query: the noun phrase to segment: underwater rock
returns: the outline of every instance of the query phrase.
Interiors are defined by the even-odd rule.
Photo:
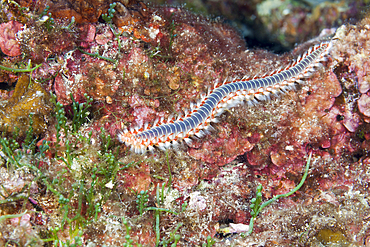
[[[115,138],[117,132],[125,128],[141,128],[161,118],[165,121],[182,115],[211,88],[225,80],[246,76],[252,78],[287,66],[317,41],[309,41],[297,47],[292,53],[280,55],[258,49],[247,49],[244,41],[237,32],[224,23],[195,15],[181,8],[164,6],[147,9],[137,2],[143,13],[138,12],[137,19],[131,17],[125,0],[124,7],[117,5],[117,20],[127,25],[120,28],[103,23],[89,23],[66,29],[62,21],[56,20],[56,29],[48,30],[40,24],[31,23],[19,37],[27,56],[42,63],[42,67],[32,73],[32,84],[27,76],[20,77],[12,96],[3,98],[1,114],[2,130],[14,131],[11,126],[19,126],[23,133],[28,129],[29,114],[33,112],[35,133],[44,134],[51,147],[38,169],[50,168],[45,175],[51,184],[62,183],[64,196],[74,188],[72,182],[77,170],[66,166],[61,158],[67,156],[66,137],[63,132],[56,152],[56,128],[46,120],[52,108],[48,102],[48,91],[54,91],[66,110],[71,108],[71,92],[76,102],[85,102],[85,93],[93,98],[88,122],[67,138],[74,145],[69,155],[73,162],[92,164],[102,173],[94,175],[96,179],[111,178],[111,173],[117,172],[115,179],[105,183],[103,188],[116,188],[99,211],[92,212],[100,219],[83,230],[83,241],[120,246],[125,242],[125,226],[121,222],[126,216],[132,227],[131,236],[145,245],[152,245],[155,240],[155,211],[149,210],[138,218],[135,192],[148,189],[151,206],[181,212],[176,214],[160,211],[160,235],[167,237],[180,222],[181,245],[202,245],[208,236],[218,238],[221,245],[230,240],[235,245],[244,245],[252,242],[261,245],[291,245],[316,243],[320,230],[332,225],[341,226],[340,230],[348,241],[361,245],[370,233],[364,230],[369,212],[368,199],[370,134],[368,111],[369,20],[340,28],[327,59],[294,89],[265,101],[249,105],[243,104],[230,109],[220,116],[210,132],[188,144],[164,151],[158,149],[144,155],[135,154]],[[309,152],[313,154],[307,179],[301,189],[289,198],[283,198],[264,209],[255,221],[255,233],[245,238],[233,235],[230,239],[216,234],[217,225],[229,222],[247,224],[250,218],[249,200],[255,196],[256,186],[262,184],[263,203],[277,194],[289,192],[300,182]],[[88,200],[100,200],[104,195],[97,193],[95,199],[88,196],[73,197],[74,203],[69,204],[71,214],[76,212],[77,206],[81,201],[81,212],[92,205]],[[121,162],[115,171],[102,171],[100,166],[106,162],[105,155],[114,153]],[[104,10],[88,11],[76,19],[82,22],[96,20],[108,7],[105,2]],[[164,195],[171,203],[164,205],[155,200],[157,184],[166,184]],[[101,126],[112,136],[111,147],[102,153]],[[83,190],[88,192],[93,183],[90,172],[83,181]],[[86,144],[87,132],[93,130],[91,142]],[[192,205],[182,212],[180,207],[187,201]],[[172,190],[177,190],[177,197],[170,199]],[[298,26],[292,26],[288,31],[296,32]],[[51,203],[59,210],[61,203]],[[60,233],[68,235],[68,228]],[[48,231],[48,223],[43,230]]]
[[[358,101],[358,103],[359,111],[363,114],[368,117],[370,117],[370,96],[366,95],[368,94],[363,94]]]
[[[1,51],[5,54],[9,56],[17,56],[21,54],[21,49],[18,41],[16,35],[19,30],[22,30],[23,26],[22,24],[16,21],[11,21],[9,22],[0,24],[0,45]]]

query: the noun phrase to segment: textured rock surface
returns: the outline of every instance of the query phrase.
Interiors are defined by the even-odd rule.
[[[24,116],[36,107],[43,119],[36,150],[43,149],[42,141],[49,141],[50,148],[41,155],[30,148],[22,153],[21,167],[12,168],[10,159],[5,152],[2,161],[0,215],[16,215],[27,209],[27,214],[0,222],[2,231],[0,243],[17,242],[25,236],[39,240],[47,237],[64,242],[73,239],[84,245],[94,242],[99,245],[120,246],[127,241],[128,230],[123,222],[128,220],[130,239],[145,246],[155,246],[157,228],[163,241],[168,240],[173,231],[180,235],[179,246],[200,246],[209,235],[217,240],[216,246],[257,244],[268,246],[338,244],[366,245],[370,240],[366,219],[369,214],[368,200],[370,132],[368,71],[370,20],[366,18],[355,25],[345,25],[339,29],[327,60],[295,89],[254,106],[242,105],[225,112],[206,136],[165,152],[160,150],[142,155],[133,153],[115,138],[117,132],[126,127],[141,127],[160,118],[180,115],[214,84],[235,77],[260,75],[288,64],[316,41],[304,43],[288,54],[277,55],[267,51],[246,49],[244,41],[235,30],[219,21],[213,21],[177,7],[148,7],[139,2],[128,1],[117,7],[118,13],[129,11],[129,16],[117,14],[112,21],[121,27],[96,22],[101,14],[107,12],[108,2],[91,12],[98,2],[89,2],[83,9],[76,3],[60,2],[57,9],[50,8],[56,21],[50,27],[31,13],[17,16],[11,4],[3,12],[10,13],[26,27],[18,35],[20,50],[26,54],[12,59],[4,55],[2,65],[12,68],[26,59],[43,65],[30,74],[36,83],[29,87],[22,75],[8,72],[0,81],[18,81],[14,92],[1,92],[1,101],[7,114],[16,106],[23,106]],[[309,152],[314,155],[308,177],[302,188],[293,195],[265,208],[256,219],[254,234],[243,239],[239,234],[227,235],[224,229],[230,226],[233,232],[240,232],[250,219],[249,201],[255,196],[257,184],[263,184],[263,202],[278,194],[287,193],[300,182]],[[57,131],[59,112],[42,111],[49,92],[55,93],[67,116],[66,128],[71,128],[74,120],[72,95],[75,101],[85,104],[87,95],[93,99],[88,122],[71,135],[65,130]],[[140,216],[137,195],[148,189],[148,209]],[[158,229],[154,222],[157,216],[155,207],[162,209]],[[80,222],[80,229],[76,229],[74,221],[70,224],[64,217]],[[74,14],[78,23],[70,24],[69,18]],[[33,3],[24,1],[25,6],[34,7]],[[336,8],[330,4],[319,9]],[[107,133],[113,137],[108,146]],[[23,168],[28,176],[19,173]],[[12,199],[12,208],[6,201]],[[188,208],[181,209],[186,201]],[[293,15],[285,15],[290,21]],[[16,155],[20,148],[12,150]],[[13,230],[20,234],[11,235]]]
[[[9,22],[0,24],[0,48],[3,53],[9,56],[17,56],[21,54],[20,46],[17,40],[17,39],[16,35],[19,30],[21,30],[23,25],[20,23],[15,21],[11,21]]]

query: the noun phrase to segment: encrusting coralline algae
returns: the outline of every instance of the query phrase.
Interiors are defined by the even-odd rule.
[[[366,223],[369,193],[367,188],[370,163],[368,152],[370,145],[369,119],[370,103],[368,67],[369,59],[368,39],[370,22],[367,17],[355,25],[341,25],[324,62],[292,90],[251,106],[243,105],[225,110],[206,135],[164,152],[155,148],[153,153],[137,154],[115,137],[124,129],[141,128],[160,119],[180,116],[195,103],[206,96],[209,88],[235,78],[261,76],[286,67],[300,55],[320,41],[314,39],[297,46],[292,52],[279,55],[260,49],[248,49],[239,33],[220,21],[213,21],[177,7],[155,7],[136,1],[119,2],[111,22],[97,22],[100,15],[108,12],[109,2],[96,8],[90,20],[84,13],[76,13],[75,22],[67,15],[65,19],[57,18],[63,13],[73,13],[76,5],[60,1],[58,8],[50,6],[54,24],[48,15],[33,14],[33,5],[21,15],[13,5],[3,4],[2,8],[12,19],[1,18],[1,27],[9,28],[6,34],[0,31],[1,65],[11,69],[31,66],[27,74],[0,70],[0,81],[23,88],[20,92],[0,90],[1,103],[5,106],[0,115],[2,119],[10,117],[3,125],[19,126],[27,133],[31,106],[22,102],[36,103],[39,128],[34,128],[37,139],[23,150],[24,136],[21,132],[15,141],[21,146],[6,150],[4,142],[1,147],[0,214],[15,217],[0,222],[0,243],[25,243],[34,239],[36,244],[43,245],[42,239],[53,238],[65,243],[75,237],[80,244],[121,246],[126,242],[127,224],[131,227],[129,234],[133,241],[148,246],[156,242],[155,206],[178,214],[161,211],[159,229],[161,240],[167,240],[173,231],[180,235],[179,246],[202,245],[209,235],[218,241],[215,246],[256,244],[263,245],[308,245],[331,244],[335,235],[338,244],[367,245],[370,238]],[[231,229],[230,221],[239,230],[250,222],[249,204],[258,184],[262,184],[263,201],[289,191],[300,182],[307,157],[311,151],[312,160],[308,178],[298,192],[265,208],[256,219],[254,234],[243,239],[239,234],[226,235],[224,229]],[[88,117],[75,134],[56,126],[73,127],[73,101],[87,103],[86,95],[92,98]],[[147,209],[140,216],[136,200],[142,190],[148,195]],[[54,93],[64,112],[55,113],[49,99],[49,92]],[[76,216],[83,223],[78,230],[64,218],[72,219]],[[302,12],[296,8],[283,18],[292,18]],[[286,34],[299,29],[294,26],[286,26]],[[11,158],[23,165],[11,167]],[[39,86],[41,93],[30,93]],[[57,118],[65,113],[67,121]],[[6,134],[6,140],[12,140],[12,134]]]

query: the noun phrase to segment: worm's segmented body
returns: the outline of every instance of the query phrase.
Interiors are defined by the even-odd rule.
[[[189,138],[193,135],[200,136],[204,135],[203,130],[208,128],[210,122],[216,121],[216,117],[226,110],[246,100],[250,102],[256,99],[261,100],[265,100],[268,95],[273,94],[290,87],[301,78],[310,74],[312,70],[324,57],[328,51],[331,45],[331,41],[325,41],[312,47],[290,65],[286,68],[275,71],[269,75],[256,79],[249,79],[243,78],[240,80],[226,81],[223,85],[219,86],[212,90],[210,94],[204,98],[196,108],[192,109],[185,117],[181,117],[176,120],[171,120],[166,123],[160,123],[154,124],[151,128],[141,129],[126,130],[118,134],[119,140],[132,148],[135,152],[142,153],[156,146],[163,148],[169,147],[172,144],[177,144],[180,140],[191,141]]]

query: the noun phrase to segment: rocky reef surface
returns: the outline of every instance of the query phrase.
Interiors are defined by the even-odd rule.
[[[262,75],[289,64],[319,39],[309,40],[295,47],[291,52],[278,55],[263,49],[248,49],[245,41],[235,29],[223,22],[195,14],[181,7],[157,6],[139,1],[123,0],[117,3],[93,1],[14,1],[1,3],[0,46],[0,105],[1,156],[0,179],[0,245],[65,246],[129,246],[139,244],[146,246],[282,246],[293,245],[302,246],[333,245],[350,246],[370,246],[369,212],[370,130],[370,77],[368,73],[370,46],[370,18],[366,15],[354,24],[347,23],[336,29],[332,26],[353,13],[359,5],[344,3],[339,13],[330,10],[324,25],[319,25],[322,16],[312,10],[285,5],[285,14],[277,15],[279,9],[270,8],[271,15],[260,15],[260,19],[273,24],[272,30],[276,30],[274,21],[264,19],[281,17],[279,24],[295,30],[286,40],[289,44],[308,37],[336,34],[326,61],[294,89],[251,106],[243,104],[226,111],[205,138],[193,138],[193,143],[164,151],[157,149],[152,153],[136,154],[117,140],[116,134],[124,128],[141,127],[158,119],[181,115],[216,83],[237,77]],[[251,215],[250,202],[256,195],[257,186],[262,185],[262,200],[266,201],[280,194],[288,193],[300,183],[310,152],[312,156],[307,179],[297,192],[264,208],[256,218],[253,234],[247,235]],[[313,32],[300,32],[292,18],[299,14],[305,29]],[[316,11],[334,9],[339,7],[325,2],[315,7]],[[266,8],[269,0],[254,4]],[[311,11],[310,19],[303,16],[303,10]],[[305,36],[297,38],[294,33]]]

